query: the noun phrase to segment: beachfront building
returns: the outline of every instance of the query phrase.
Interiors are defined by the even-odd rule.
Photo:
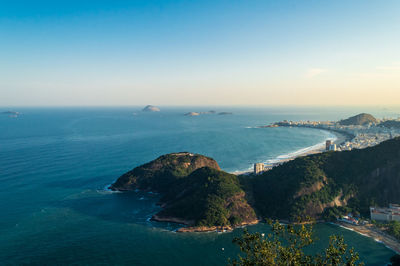
[[[359,224],[359,220],[350,213],[349,214],[342,217],[337,220],[339,221],[352,224],[357,225]]]
[[[331,144],[329,147],[329,151],[336,151],[337,149],[337,148],[336,144]]]
[[[265,168],[264,163],[255,163],[254,166],[254,174],[259,174],[263,172],[264,172]]]
[[[330,150],[330,146],[334,143],[333,142],[332,140],[326,140],[326,149],[327,151]]]
[[[389,204],[389,208],[371,207],[370,206],[370,210],[371,220],[384,221],[400,221],[400,205],[398,204]]]

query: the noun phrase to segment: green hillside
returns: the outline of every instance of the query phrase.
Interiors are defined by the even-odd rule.
[[[156,220],[184,223],[196,227],[206,227],[221,226],[232,227],[256,222],[257,218],[275,218],[295,221],[308,217],[325,218],[341,211],[356,211],[368,216],[370,205],[386,206],[390,203],[400,203],[400,137],[383,142],[377,146],[359,150],[336,152],[329,152],[301,157],[278,166],[260,175],[236,176],[220,170],[217,163],[212,159],[204,156],[187,153],[170,154],[162,156],[151,162],[138,167],[121,176],[110,188],[117,190],[129,190],[138,189],[159,192],[161,196],[160,203],[163,209],[152,218]]]
[[[330,152],[298,158],[275,168],[253,179],[253,187],[255,207],[263,217],[288,218],[293,219],[306,216],[319,217],[325,208],[339,206],[348,206],[367,215],[370,205],[386,206],[389,202],[400,202],[400,137],[382,143],[374,147],[358,150],[339,152]]]
[[[157,218],[170,217],[177,217],[184,220],[191,221],[191,225],[200,226],[234,226],[244,223],[256,221],[256,216],[254,211],[247,202],[246,195],[236,175],[231,174],[211,168],[205,167],[195,171],[186,178],[177,183],[161,200],[164,204],[164,208],[161,212],[157,214]]]
[[[174,153],[163,155],[153,161],[137,167],[119,177],[115,183],[109,187],[113,190],[126,191],[138,189],[146,190],[156,192],[162,192],[168,190],[171,185],[178,179],[185,177],[197,169],[204,167],[214,168],[220,171],[220,169],[217,163],[214,159],[198,154],[193,154],[186,152],[182,152],[178,153]]]

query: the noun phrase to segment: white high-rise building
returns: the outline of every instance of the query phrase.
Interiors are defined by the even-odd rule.
[[[258,174],[264,171],[265,168],[264,163],[255,163],[254,166],[254,174]]]

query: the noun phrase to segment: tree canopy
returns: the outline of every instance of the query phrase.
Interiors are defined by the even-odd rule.
[[[312,255],[306,253],[304,249],[314,243],[313,228],[313,224],[292,225],[294,224],[282,225],[277,220],[274,224],[270,220],[271,229],[271,233],[266,235],[258,233],[249,233],[246,229],[242,236],[233,240],[240,248],[242,253],[238,257],[230,262],[231,265],[241,265],[245,266],[256,265],[365,265],[359,261],[359,255],[355,252],[353,248],[348,249],[348,245],[344,241],[343,236],[334,235],[330,236],[329,246],[323,252]]]

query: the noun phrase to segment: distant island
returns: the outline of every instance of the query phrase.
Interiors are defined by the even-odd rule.
[[[186,116],[198,116],[201,114],[198,112],[189,112],[184,114]]]
[[[143,109],[142,110],[142,111],[147,112],[158,112],[161,110],[157,107],[152,105],[148,105]]]
[[[212,114],[225,115],[230,115],[234,113],[230,112],[221,112],[217,113],[216,111],[212,110],[204,112],[188,112],[183,115],[187,116],[191,116],[208,115]]]
[[[5,112],[1,112],[1,114],[8,115],[10,117],[19,117],[17,116],[21,114],[20,113],[15,111],[3,111]]]
[[[219,112],[218,115],[231,115],[234,113],[230,112]]]
[[[182,223],[188,225],[179,231],[201,231],[230,230],[239,226],[256,223],[264,218],[275,218],[292,222],[312,217],[316,219],[329,219],[333,213],[354,211],[368,216],[370,206],[383,206],[395,202],[400,202],[400,138],[393,138],[373,147],[342,152],[327,152],[297,158],[258,175],[238,176],[221,171],[215,160],[202,155],[187,153],[176,153],[164,155],[153,161],[138,167],[123,175],[109,188],[113,190],[124,191],[137,189],[161,193],[160,204],[164,209],[153,216],[154,220]]]
[[[2,114],[13,115],[18,115],[21,113],[14,111],[5,111],[3,112],[2,113]]]

